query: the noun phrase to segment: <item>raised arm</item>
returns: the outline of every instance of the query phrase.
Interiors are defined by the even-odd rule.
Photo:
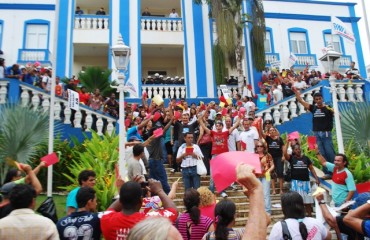
[[[163,208],[166,209],[171,208],[177,210],[176,206],[172,200],[164,191],[162,187],[161,182],[158,181],[153,179],[149,179],[149,187],[152,193],[158,195],[162,202]]]
[[[200,126],[202,127],[206,134],[210,134],[212,132],[205,126],[203,116],[200,116],[198,119]]]
[[[284,159],[288,161],[289,161],[291,156],[289,155],[287,151],[289,144],[289,140],[287,140],[285,145],[283,147],[283,151]]]
[[[365,221],[364,218],[370,214],[370,204],[368,203],[366,203],[361,206],[357,208],[354,210],[349,211],[347,215],[345,216],[343,220],[345,224],[349,227],[362,234],[364,234],[363,223]]]
[[[30,165],[26,164],[25,163],[22,167],[22,168],[26,173],[29,177],[30,183],[33,187],[36,192],[37,195],[41,193],[42,191],[42,186],[33,170],[32,169]]]
[[[309,109],[310,105],[310,104],[304,101],[301,96],[299,91],[294,88],[291,89],[294,91],[294,92],[299,103],[300,103],[307,109]]]
[[[234,130],[235,129],[239,126],[240,122],[240,118],[238,118],[236,122],[234,124],[229,130],[229,134],[231,134]]]
[[[318,158],[318,159],[320,162],[322,166],[326,167],[326,163],[327,163],[326,159],[321,155],[318,149],[318,147],[319,146],[315,145],[315,149],[314,150]]]

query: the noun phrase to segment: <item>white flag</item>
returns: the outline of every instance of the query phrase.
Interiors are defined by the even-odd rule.
[[[130,78],[126,83],[124,87],[124,91],[134,95],[136,98],[138,95],[135,87],[130,80]]]
[[[292,51],[289,57],[289,61],[290,65],[294,65],[298,58],[297,57]]]
[[[68,107],[77,111],[79,110],[79,94],[75,91],[68,89]]]
[[[355,43],[356,40],[352,31],[349,30],[341,20],[336,17],[332,17],[332,34],[336,34],[340,36],[346,40],[352,43]]]

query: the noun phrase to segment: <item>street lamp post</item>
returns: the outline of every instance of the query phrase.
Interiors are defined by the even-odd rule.
[[[127,170],[124,157],[125,157],[125,125],[124,102],[125,76],[130,57],[130,48],[124,44],[123,39],[120,34],[118,38],[117,44],[111,47],[113,57],[116,67],[118,71],[118,86],[113,86],[111,87],[116,88],[119,93],[119,172],[123,180],[127,177]]]
[[[329,80],[330,84],[330,88],[332,95],[333,106],[334,112],[336,132],[338,145],[338,149],[339,153],[343,153],[344,155],[344,148],[340,118],[337,96],[336,81],[336,77],[333,75],[337,72],[339,64],[340,59],[342,54],[334,50],[332,45],[330,44],[329,43],[324,52],[324,55],[319,59],[322,63],[323,65],[330,74]]]

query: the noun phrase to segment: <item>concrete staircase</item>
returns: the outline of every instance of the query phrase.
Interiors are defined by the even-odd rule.
[[[237,216],[235,224],[235,228],[244,228],[248,220],[249,210],[249,201],[247,197],[242,193],[242,188],[238,185],[237,190],[227,189],[226,192],[228,195],[228,199],[232,200],[236,204],[237,212]],[[181,172],[171,172],[168,164],[165,164],[165,168],[167,173],[168,178],[168,182],[171,186],[173,182],[180,178],[179,183],[174,201],[180,214],[186,210],[183,203],[184,187]],[[275,204],[281,204],[280,197],[281,197],[281,194],[271,195],[271,211],[272,211],[271,218],[271,222],[267,229],[267,237],[271,230],[273,225],[277,222],[284,219],[284,216],[281,208],[276,208],[272,207]],[[201,186],[209,186],[210,178],[209,176],[201,176]],[[332,233],[332,239],[336,239],[335,231],[331,231]],[[222,200],[223,198],[219,196],[217,192],[216,193],[217,200]],[[284,183],[284,191],[287,191],[286,187],[289,187]],[[275,185],[278,186],[278,184]]]

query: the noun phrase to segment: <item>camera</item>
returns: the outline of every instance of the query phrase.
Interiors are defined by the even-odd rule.
[[[148,185],[149,187],[149,185],[148,181],[145,181],[140,183],[141,187],[142,188],[146,188]]]

